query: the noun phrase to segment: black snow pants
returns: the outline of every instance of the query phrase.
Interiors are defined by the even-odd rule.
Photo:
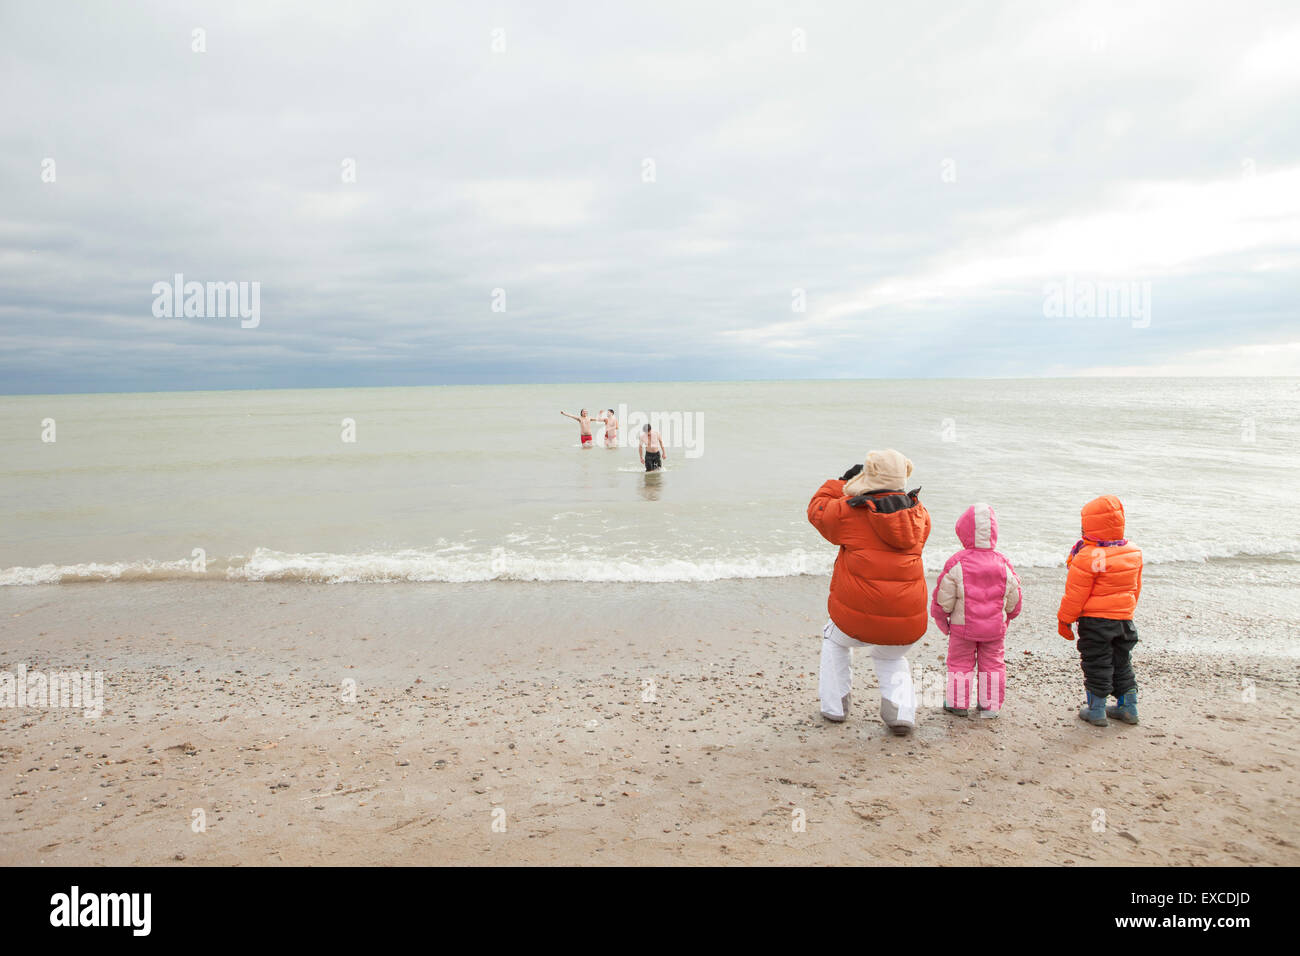
[[[1132,620],[1117,620],[1089,617],[1079,617],[1077,641],[1086,689],[1098,697],[1117,696],[1136,688],[1136,680],[1131,664],[1131,653],[1138,640],[1137,630]]]

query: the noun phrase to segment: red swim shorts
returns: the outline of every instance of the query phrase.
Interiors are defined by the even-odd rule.
[[[588,434],[589,435],[581,435],[581,443],[584,445],[590,444],[593,440],[592,435]]]

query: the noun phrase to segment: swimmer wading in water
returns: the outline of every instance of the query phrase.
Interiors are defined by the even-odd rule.
[[[643,428],[639,440],[639,451],[641,460],[647,473],[661,470],[663,461],[668,457],[660,434],[647,423]]]
[[[593,420],[589,417],[587,409],[583,408],[577,416],[561,411],[563,416],[573,419],[579,423],[581,444],[585,447],[592,443],[592,434]]]

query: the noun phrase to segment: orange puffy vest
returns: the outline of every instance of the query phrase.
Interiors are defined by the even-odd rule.
[[[862,642],[886,645],[907,645],[915,642],[927,631],[927,588],[921,554],[931,529],[931,518],[918,498],[897,492],[877,492],[851,499],[844,497],[842,480],[828,480],[819,488],[808,506],[808,519],[828,541],[841,547],[833,571],[828,602],[829,617],[841,631]]]

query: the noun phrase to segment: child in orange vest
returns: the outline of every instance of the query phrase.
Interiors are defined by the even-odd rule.
[[[1143,562],[1141,550],[1124,539],[1125,517],[1122,502],[1115,496],[1105,495],[1087,503],[1081,511],[1082,538],[1075,544],[1067,560],[1068,573],[1065,590],[1058,612],[1058,633],[1068,641],[1076,638],[1071,626],[1077,622],[1079,649],[1087,699],[1078,716],[1097,726],[1108,726],[1107,716],[1132,724],[1138,724],[1136,679],[1131,664],[1131,651],[1139,640],[1133,618],[1140,594]],[[1112,695],[1117,698],[1117,706],[1107,707],[1107,698]]]

